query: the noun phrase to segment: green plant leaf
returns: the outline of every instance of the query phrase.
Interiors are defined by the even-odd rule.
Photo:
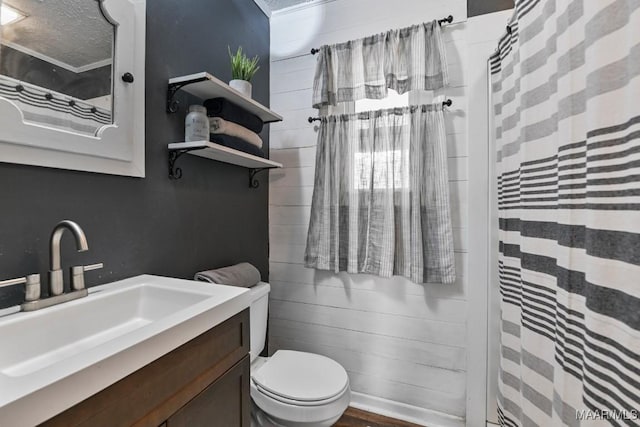
[[[232,78],[241,80],[250,81],[255,74],[261,67],[258,65],[259,59],[258,55],[250,59],[242,52],[242,46],[238,47],[237,51],[233,54],[228,45],[228,50],[231,64]]]

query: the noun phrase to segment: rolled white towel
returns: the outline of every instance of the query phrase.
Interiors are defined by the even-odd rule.
[[[215,134],[223,134],[239,138],[260,148],[262,148],[263,142],[258,134],[238,124],[223,119],[219,117],[209,117],[210,127],[210,133]]]
[[[219,284],[243,287],[251,287],[258,283],[261,279],[260,273],[256,267],[249,263],[245,262],[231,266],[209,270],[196,273],[194,279],[198,281],[202,281]]]

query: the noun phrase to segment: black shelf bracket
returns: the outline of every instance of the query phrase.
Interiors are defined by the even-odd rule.
[[[169,150],[168,162],[169,174],[169,178],[173,180],[177,180],[182,178],[182,169],[175,166],[176,161],[184,154],[193,151],[198,150],[203,148],[191,148],[189,149]]]
[[[253,189],[259,188],[260,184],[260,182],[254,177],[260,172],[265,170],[274,169],[271,167],[265,167],[263,168],[254,168],[249,170],[249,187]]]
[[[208,80],[205,77],[178,83],[172,83],[168,84],[167,95],[166,113],[176,113],[179,109],[179,101],[175,99],[175,94],[179,91],[184,87],[191,84],[200,82]]]
[[[189,152],[203,149],[203,147],[169,150],[168,161],[169,178],[172,180],[177,180],[181,179],[183,174],[181,168],[175,166],[178,159],[184,154]],[[249,188],[255,189],[260,186],[260,182],[256,179],[256,175],[260,172],[275,168],[273,167],[265,167],[261,168],[253,168],[249,169]]]

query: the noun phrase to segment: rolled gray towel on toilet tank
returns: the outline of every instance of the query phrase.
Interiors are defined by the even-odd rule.
[[[251,287],[258,283],[261,279],[260,273],[256,267],[249,263],[244,262],[238,264],[221,268],[202,271],[195,274],[194,280],[226,285],[242,287]]]

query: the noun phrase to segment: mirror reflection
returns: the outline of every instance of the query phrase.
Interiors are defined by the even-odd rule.
[[[9,100],[19,107],[26,121],[80,133],[94,134],[103,126],[112,123],[112,69],[115,28],[103,14],[100,0],[0,0],[0,97]]]

